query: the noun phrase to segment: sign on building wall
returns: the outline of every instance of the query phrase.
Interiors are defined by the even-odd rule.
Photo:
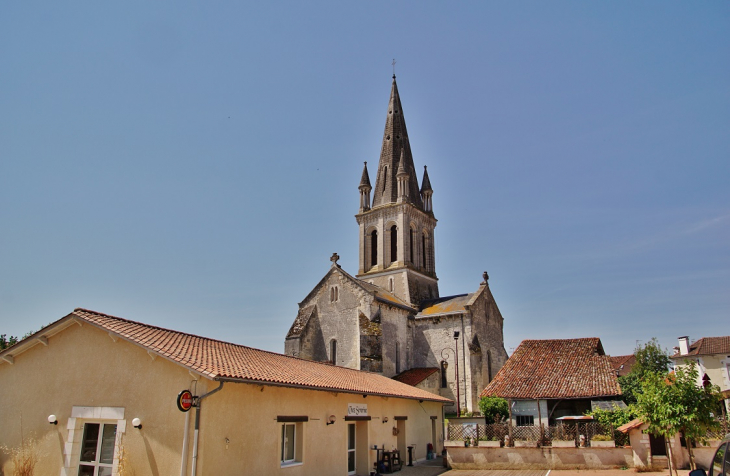
[[[367,404],[362,404],[348,403],[348,412],[347,416],[368,416],[367,409]]]

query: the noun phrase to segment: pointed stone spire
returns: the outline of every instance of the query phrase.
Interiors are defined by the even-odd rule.
[[[422,181],[422,186],[420,191],[423,202],[423,207],[424,211],[428,212],[432,212],[432,196],[433,192],[428,175],[427,168],[428,167],[424,166],[424,173]]]
[[[421,192],[422,193],[426,191],[433,191],[431,187],[430,181],[427,170],[427,166],[424,166],[424,172],[422,181]]]
[[[361,180],[359,187],[359,189],[366,188],[372,189],[371,185],[367,168],[367,162],[365,161],[362,175]]]
[[[396,176],[398,184],[398,202],[400,203],[408,201],[409,197],[409,191],[408,182],[409,174],[406,172],[404,164],[405,163],[404,154],[404,150],[401,148],[401,152],[398,169]]]
[[[382,145],[375,186],[372,207],[399,202],[397,176],[401,164],[408,177],[408,186],[407,201],[423,211],[423,205],[419,190],[417,178],[415,172],[407,130],[397,86],[394,74],[392,85]]]
[[[361,201],[360,204],[360,212],[366,211],[370,209],[370,192],[372,188],[370,182],[369,176],[367,168],[367,162],[364,162],[364,166],[361,181],[359,187]]]

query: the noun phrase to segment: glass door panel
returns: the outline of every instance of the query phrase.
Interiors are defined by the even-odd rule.
[[[347,440],[348,458],[348,474],[355,474],[355,447],[356,441],[355,434],[356,424],[348,424],[348,436]]]

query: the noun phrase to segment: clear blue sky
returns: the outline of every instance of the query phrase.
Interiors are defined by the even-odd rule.
[[[505,345],[509,353],[524,338],[600,337],[608,354],[623,354],[655,335],[669,349],[679,336],[730,335],[730,2],[267,2],[25,2],[0,3],[0,333],[23,335],[82,307],[134,320],[279,352],[301,301],[328,270],[330,254],[338,252],[345,270],[357,273],[359,178],[364,160],[377,164],[390,89],[393,57],[416,166],[428,165],[434,192],[438,276],[442,295],[473,292],[486,269],[505,323]]]

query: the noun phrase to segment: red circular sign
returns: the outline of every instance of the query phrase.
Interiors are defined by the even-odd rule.
[[[177,406],[180,411],[185,412],[189,411],[193,406],[194,402],[194,398],[192,394],[189,390],[183,390],[178,394],[177,399]]]

